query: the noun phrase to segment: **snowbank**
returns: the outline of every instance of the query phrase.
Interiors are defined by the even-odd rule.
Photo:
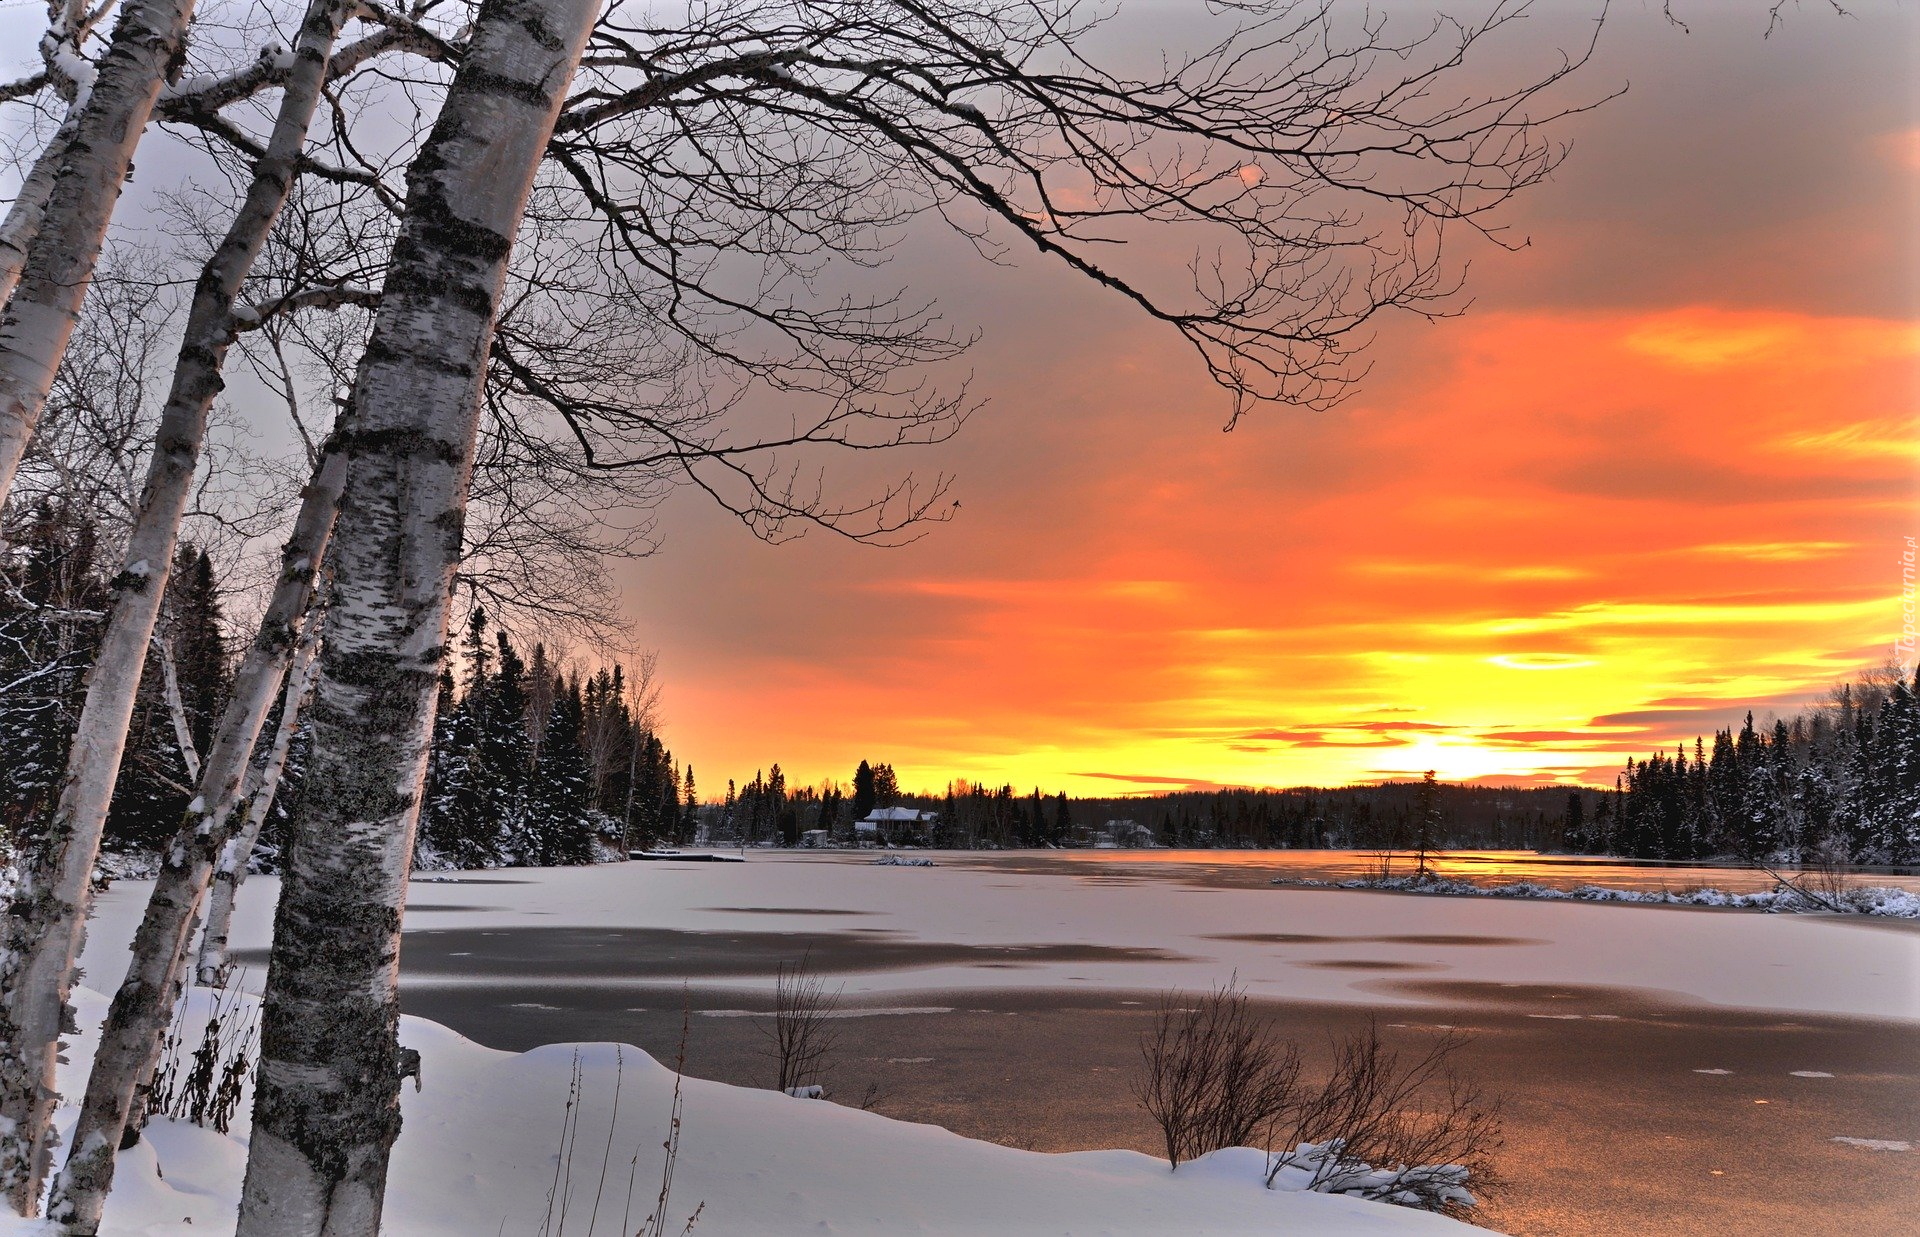
[[[1409,876],[1380,878],[1359,878],[1336,882],[1275,878],[1271,884],[1307,888],[1358,889],[1466,896],[1631,903],[1758,910],[1794,913],[1835,913],[1832,908],[1801,892],[1785,887],[1750,893],[1732,893],[1712,887],[1681,892],[1629,890],[1593,885],[1564,889],[1527,881],[1487,885],[1455,878]],[[1855,913],[1898,918],[1920,918],[1920,894],[1893,886],[1851,887],[1836,896],[1839,902]]]
[[[680,1139],[665,1230],[678,1233],[697,1208],[696,1236],[829,1233],[842,1237],[918,1234],[969,1235],[1109,1234],[1113,1237],[1290,1232],[1332,1236],[1477,1232],[1440,1216],[1339,1196],[1264,1186],[1265,1156],[1245,1147],[1220,1151],[1170,1173],[1164,1162],[1127,1150],[1047,1155],[1012,1149],[816,1100],[689,1079],[683,1082]],[[556,1045],[517,1055],[488,1050],[424,1019],[404,1018],[401,1042],[422,1052],[422,1091],[403,1090],[404,1128],[396,1150],[384,1232],[393,1237],[473,1237],[485,1234],[609,1237],[636,1232],[655,1204],[673,1106],[675,1074],[636,1048],[608,1044]],[[182,1123],[154,1122],[139,1145],[123,1154],[102,1237],[176,1237],[231,1233],[245,1161],[245,1124],[228,1136]],[[79,1093],[97,1033],[88,1031],[62,1068],[62,1091]],[[580,1103],[569,1164],[560,1154],[563,1115],[578,1064]],[[106,1000],[83,989],[78,994],[83,1027],[97,1028]],[[27,1237],[39,1224],[0,1218],[0,1237]],[[194,992],[189,1007],[204,1020],[209,996]]]

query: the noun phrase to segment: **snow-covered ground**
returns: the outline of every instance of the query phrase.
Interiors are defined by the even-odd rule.
[[[928,868],[795,859],[767,852],[740,864],[654,862],[432,877],[412,884],[410,929],[622,928],[707,932],[861,931],[877,940],[991,947],[1066,945],[1135,952],[1066,960],[1021,960],[1017,949],[985,966],[946,961],[845,975],[847,1002],[924,1006],[893,994],[1009,987],[1204,988],[1234,973],[1253,995],[1297,1000],[1418,1003],[1420,994],[1390,984],[1396,979],[1514,984],[1580,984],[1642,989],[1716,1005],[1780,1011],[1920,1020],[1920,935],[1894,923],[1850,916],[1786,915],[1518,899],[1454,898],[1295,888],[1217,889],[1156,880],[1123,883],[942,865]],[[101,899],[82,965],[97,985],[117,980],[148,885],[118,881]],[[236,948],[265,948],[277,884],[257,877],[244,886],[235,925]],[[415,986],[511,982],[515,976],[482,966],[459,974],[408,974]],[[702,987],[764,992],[773,981],[766,973],[702,979]],[[603,976],[568,974],[563,983],[646,986],[610,960]],[[556,982],[530,966],[528,984]]]
[[[697,1237],[942,1234],[1011,1237],[1107,1233],[1113,1237],[1290,1232],[1335,1237],[1480,1231],[1439,1216],[1345,1197],[1265,1188],[1262,1153],[1230,1148],[1169,1172],[1164,1162],[1128,1150],[1049,1155],[1017,1150],[820,1101],[690,1079],[682,1086],[679,1147],[662,1231],[677,1235],[695,1212]],[[423,1053],[422,1090],[403,1090],[404,1128],[394,1156],[384,1232],[396,1237],[622,1237],[636,1232],[657,1203],[674,1100],[674,1072],[635,1049],[607,1044],[557,1045],[518,1055],[485,1049],[432,1022],[406,1017],[401,1041]],[[245,1118],[230,1135],[165,1120],[149,1126],[145,1140],[121,1158],[102,1237],[200,1237],[231,1232],[245,1164]],[[91,1030],[74,1047],[60,1077],[63,1091],[78,1092],[96,1039]],[[564,1157],[562,1126],[578,1063],[581,1102]],[[96,1028],[107,1002],[92,992],[81,992],[81,1023]],[[39,1223],[5,1218],[0,1235],[22,1237],[41,1231]],[[197,993],[195,1009],[204,1017],[210,1002]]]

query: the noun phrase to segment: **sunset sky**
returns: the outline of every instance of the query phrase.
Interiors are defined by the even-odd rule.
[[[1531,248],[1470,250],[1472,307],[1455,321],[1394,321],[1377,337],[1363,389],[1332,413],[1265,408],[1223,436],[1227,404],[1169,333],[1036,260],[1002,271],[933,245],[903,256],[908,280],[986,334],[970,361],[988,405],[954,443],[890,464],[958,474],[956,519],[906,549],[871,549],[820,536],[764,547],[689,492],[667,504],[665,549],[622,573],[641,643],[661,650],[669,741],[709,795],[777,760],[793,780],[846,779],[858,759],[891,760],[906,786],[936,788],[957,777],[1091,794],[1224,785],[1336,784],[1438,771],[1442,778],[1609,784],[1626,756],[1806,699],[1857,668],[1888,660],[1900,621],[1900,550],[1920,529],[1920,335],[1915,234],[1920,132],[1913,67],[1920,13],[1869,5],[1848,20],[1806,3],[1768,38],[1763,5],[1697,4],[1684,34],[1651,3],[1616,6],[1585,84],[1627,94],[1569,125],[1572,159],[1510,217]]]
[[[1614,3],[1594,58],[1559,98],[1579,104],[1626,92],[1560,127],[1571,157],[1504,216],[1518,253],[1455,236],[1471,300],[1457,319],[1385,321],[1366,356],[1372,369],[1351,399],[1329,412],[1260,407],[1223,435],[1230,406],[1180,340],[1115,297],[1030,254],[994,267],[937,225],[910,228],[885,275],[982,338],[961,366],[984,405],[952,443],[868,459],[839,478],[853,493],[904,473],[954,476],[955,517],[904,548],[874,549],[820,534],[768,547],[689,487],[659,511],[660,552],[617,568],[636,645],[660,651],[667,741],[710,796],[778,761],[796,783],[848,778],[859,759],[891,761],[906,787],[940,789],[953,777],[1093,795],[1223,785],[1334,784],[1403,777],[1609,784],[1626,757],[1819,696],[1834,680],[1889,658],[1901,624],[1900,557],[1920,523],[1920,6],[1866,3],[1839,17],[1821,0],[1787,4],[1770,35],[1765,0],[1673,0],[1686,31],[1663,17],[1660,0]],[[1531,80],[1586,37],[1599,4],[1551,0],[1476,71],[1489,83]],[[1148,62],[1192,35],[1185,3],[1123,0],[1098,46],[1110,63]],[[123,213],[135,239],[157,226],[138,203],[175,176],[161,146]],[[0,10],[0,36],[39,26],[37,6]],[[1425,25],[1432,0],[1389,4],[1394,19]]]

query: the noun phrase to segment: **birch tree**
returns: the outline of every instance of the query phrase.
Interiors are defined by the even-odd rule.
[[[486,363],[513,241],[539,161],[598,9],[598,0],[487,0],[426,145],[408,173],[407,210],[355,389],[349,475],[334,547],[334,579],[312,712],[315,757],[299,799],[299,837],[284,873],[262,1018],[261,1061],[238,1232],[249,1237],[371,1237],[379,1228],[390,1148],[399,1131],[398,932],[446,636],[449,589],[458,557]]]
[[[20,1214],[33,1215],[49,1161],[55,1061],[59,1037],[72,1021],[67,1002],[89,907],[92,875],[142,672],[204,441],[208,414],[221,387],[220,366],[242,321],[235,311],[240,290],[290,190],[335,39],[353,9],[350,0],[314,0],[303,24],[272,135],[225,237],[204,266],[194,295],[168,398],[161,415],[141,503],[73,739],[59,803],[48,831],[29,859],[7,911],[0,963],[0,1178]],[[42,250],[58,238],[49,230],[35,245],[24,282],[4,322],[16,323]],[[5,325],[0,323],[0,384],[5,384]],[[234,782],[247,757],[244,749],[232,761]]]
[[[179,991],[190,939],[220,854],[251,821],[238,810],[248,759],[297,649],[312,650],[300,628],[313,603],[315,584],[333,526],[346,471],[345,453],[331,446],[321,455],[283,554],[280,579],[239,672],[181,828],[163,852],[160,871],[132,945],[133,961],[111,1004],[74,1132],[68,1159],[52,1193],[47,1215],[73,1237],[96,1234],[113,1177],[115,1155],[137,1105],[137,1091],[152,1075]],[[289,689],[282,729],[297,715],[303,683]]]
[[[30,245],[41,229],[58,170],[65,158],[93,83],[93,67],[83,50],[97,24],[109,12],[110,4],[91,10],[84,0],[58,0],[49,6],[49,27],[38,43],[44,65],[39,72],[0,88],[0,101],[27,97],[51,86],[66,105],[63,120],[25,174],[19,190],[0,223],[0,307],[5,305],[17,287]]]
[[[243,820],[224,845],[213,872],[204,929],[196,964],[198,983],[208,987],[222,987],[228,982],[230,965],[228,953],[232,917],[237,897],[283,776],[317,670],[319,622],[311,617],[287,674],[282,709],[271,745],[263,754],[254,773]]]
[[[29,243],[13,293],[0,317],[0,504],[5,501],[76,322],[105,239],[107,227],[130,169],[133,153],[172,65],[182,54],[193,0],[127,0],[90,81],[82,80],[83,97],[64,139],[56,133],[58,160],[39,225]],[[15,1195],[25,1179],[6,1150],[0,1148],[0,1187]],[[0,1094],[0,1113],[15,1114]]]

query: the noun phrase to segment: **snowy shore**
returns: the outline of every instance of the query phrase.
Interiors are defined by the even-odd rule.
[[[664,1231],[677,1234],[697,1211],[696,1237],[772,1237],[804,1233],[883,1237],[912,1233],[1012,1237],[1099,1233],[1114,1237],[1291,1232],[1337,1237],[1481,1231],[1440,1216],[1341,1196],[1264,1187],[1264,1154],[1245,1148],[1222,1150],[1171,1173],[1163,1161],[1129,1150],[1044,1154],[1008,1148],[826,1102],[687,1078],[681,1086],[681,1126]],[[393,1237],[472,1237],[481,1234],[605,1237],[636,1232],[657,1201],[674,1102],[675,1073],[634,1047],[608,1044],[555,1045],[520,1054],[490,1051],[430,1021],[402,1020],[401,1041],[423,1054],[422,1089],[403,1089],[404,1128],[393,1161],[385,1231]],[[248,1098],[230,1135],[174,1121],[154,1121],[141,1144],[123,1154],[102,1237],[204,1237],[231,1233],[244,1169]],[[80,1092],[106,1001],[95,992],[79,991],[81,1035],[60,1072],[63,1093]],[[200,991],[191,995],[186,1042],[196,1042],[212,1002]],[[0,1219],[2,1237],[38,1235],[42,1224]],[[564,1156],[562,1128],[570,1091],[581,1097]],[[58,1115],[63,1132],[74,1119],[70,1105]]]
[[[1920,896],[1908,890],[1885,886],[1852,886],[1826,896],[1788,888],[1741,893],[1708,887],[1676,892],[1661,890],[1632,890],[1590,884],[1564,889],[1529,881],[1489,884],[1437,876],[1407,876],[1326,881],[1309,879],[1274,878],[1271,885],[1307,889],[1367,890],[1451,896],[1509,898],[1561,901],[1629,903],[1663,906],[1758,910],[1768,912],[1818,914],[1856,914],[1903,919],[1920,919]]]

